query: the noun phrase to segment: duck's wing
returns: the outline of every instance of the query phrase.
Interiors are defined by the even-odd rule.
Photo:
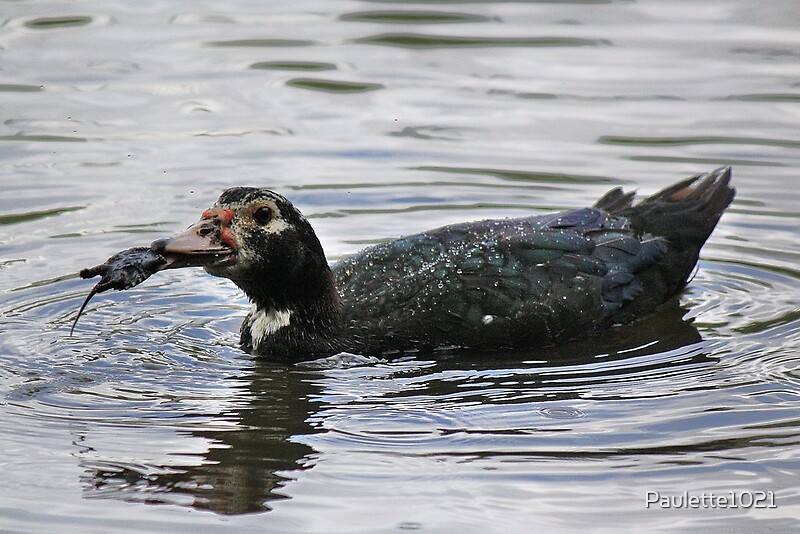
[[[599,325],[612,313],[642,292],[635,274],[659,259],[666,250],[666,243],[658,238],[634,236],[627,219],[611,216],[602,209],[586,208],[542,217],[485,221],[450,226],[372,247],[336,267],[334,271],[351,325],[366,337],[389,339],[387,345],[408,344],[415,345],[526,346],[539,345],[575,336]]]

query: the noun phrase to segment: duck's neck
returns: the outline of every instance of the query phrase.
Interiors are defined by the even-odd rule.
[[[242,326],[241,342],[244,349],[255,354],[282,359],[303,359],[328,355],[337,352],[338,336],[342,328],[342,310],[333,274],[323,256],[322,261],[310,261],[301,268],[296,270],[288,280],[282,275],[282,282],[279,287],[270,282],[280,277],[267,276],[252,283],[238,283],[253,303],[253,308]]]

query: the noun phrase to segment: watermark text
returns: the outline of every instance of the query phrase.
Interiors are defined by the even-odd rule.
[[[645,495],[645,506],[648,510],[652,508],[669,509],[759,509],[777,508],[774,492],[770,491],[746,491],[710,492],[695,493],[687,491],[677,494],[663,494],[657,491],[647,491]]]

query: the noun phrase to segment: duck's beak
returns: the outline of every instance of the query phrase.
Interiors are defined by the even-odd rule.
[[[218,218],[205,218],[181,233],[170,238],[157,240],[152,243],[150,247],[152,251],[163,256],[168,261],[160,270],[194,266],[217,267],[231,265],[236,262],[236,252],[234,243],[230,238],[226,239],[228,232],[227,224]]]

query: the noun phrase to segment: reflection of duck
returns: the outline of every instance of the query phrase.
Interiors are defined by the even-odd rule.
[[[531,348],[591,334],[617,323],[626,323],[649,312],[683,288],[696,263],[700,249],[736,193],[729,185],[731,168],[723,168],[673,185],[633,206],[633,195],[614,188],[590,208],[531,217],[455,224],[370,247],[330,269],[318,239],[309,223],[287,199],[269,190],[240,187],[228,189],[198,223],[171,239],[154,242],[151,249],[167,259],[167,268],[202,265],[208,273],[232,279],[254,303],[241,329],[241,342],[246,351],[281,358],[301,358],[347,351],[372,354],[446,347],[501,348]]]
[[[166,465],[155,464],[145,448],[137,449],[139,456],[125,463],[124,444],[94,443],[96,437],[91,432],[76,439],[83,445],[79,457],[84,471],[85,491],[95,498],[111,498],[134,502],[161,503],[184,505],[225,515],[260,512],[271,509],[271,501],[288,498],[281,488],[301,471],[314,466],[314,450],[292,437],[309,435],[318,431],[307,420],[317,407],[308,401],[320,391],[314,379],[320,380],[317,372],[292,369],[260,358],[245,380],[247,384],[233,394],[242,408],[220,413],[192,413],[191,417],[201,429],[188,430],[180,425],[174,439],[168,439],[158,450],[167,457]],[[208,445],[205,451],[198,451],[196,437]],[[171,463],[170,458],[181,458],[178,465]]]
[[[259,357],[233,395],[238,407],[219,413],[185,412],[198,428],[178,427],[178,434],[158,446],[156,458],[166,458],[166,465],[155,464],[148,450],[140,449],[125,463],[127,441],[108,441],[90,431],[76,429],[77,454],[83,473],[84,490],[89,498],[183,505],[228,516],[270,510],[278,500],[303,496],[290,483],[295,479],[321,480],[303,472],[322,467],[315,459],[322,454],[328,468],[340,473],[354,468],[353,457],[316,451],[314,447],[331,439],[348,441],[359,437],[336,432],[337,420],[358,420],[366,406],[370,413],[397,409],[391,401],[401,389],[408,408],[429,409],[437,422],[428,430],[437,437],[451,430],[462,434],[466,425],[496,441],[497,429],[486,430],[471,421],[457,420],[451,425],[445,422],[455,413],[474,414],[476,398],[491,403],[498,412],[514,412],[514,404],[524,405],[534,427],[541,424],[535,410],[564,406],[557,401],[619,394],[621,384],[654,380],[680,372],[690,358],[694,364],[710,360],[688,348],[678,356],[665,357],[664,352],[700,341],[698,331],[686,320],[676,298],[658,308],[658,314],[594,338],[533,352],[529,355],[540,362],[521,363],[520,356],[495,352],[488,359],[483,351],[458,353],[459,358],[438,358],[436,362],[410,362],[400,367],[402,380],[393,380],[376,366],[374,381],[361,371],[352,374],[320,369],[291,368]],[[400,419],[387,435],[368,425],[362,429],[384,454],[384,446],[395,444],[407,421]],[[337,390],[356,391],[370,383],[370,392],[354,400],[350,395],[337,395]],[[197,437],[207,443],[207,450],[197,451]],[[595,460],[599,452],[590,449],[586,456]],[[572,450],[563,453],[573,458],[583,453]],[[334,432],[332,436],[315,438],[316,433]],[[619,359],[620,365],[601,365]],[[355,449],[362,450],[365,442],[359,441]],[[411,434],[422,432],[415,425]],[[474,380],[478,371],[482,380]],[[179,466],[171,461],[180,458]]]

